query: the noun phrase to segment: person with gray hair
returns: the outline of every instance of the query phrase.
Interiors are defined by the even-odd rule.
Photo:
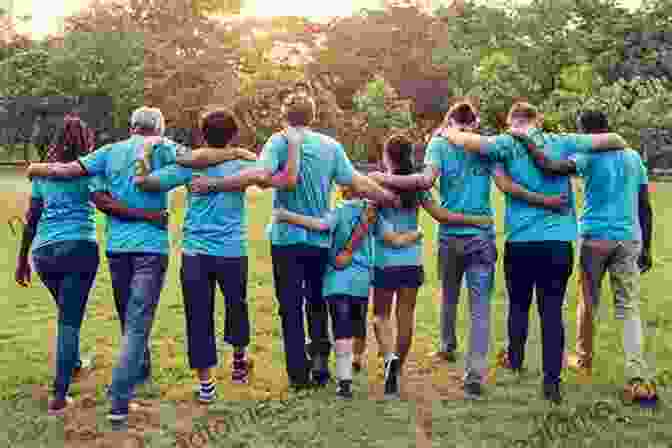
[[[108,416],[115,429],[125,428],[128,419],[129,403],[134,394],[135,386],[148,380],[151,375],[147,346],[168,264],[169,247],[167,225],[168,192],[150,192],[139,189],[133,182],[137,166],[143,159],[145,142],[150,141],[154,143],[151,155],[151,171],[177,162],[178,154],[183,154],[187,149],[161,137],[166,125],[163,115],[158,108],[142,107],[133,112],[130,119],[131,137],[122,141],[106,145],[86,156],[69,163],[32,164],[28,169],[28,177],[72,178],[86,176],[97,176],[113,201],[108,201],[112,206],[121,204],[128,210],[144,211],[135,217],[118,215],[111,209],[107,217],[107,255],[116,304],[121,323],[123,336],[119,359],[114,369],[108,395],[111,401],[111,411]],[[155,215],[161,216],[161,220],[150,220]]]

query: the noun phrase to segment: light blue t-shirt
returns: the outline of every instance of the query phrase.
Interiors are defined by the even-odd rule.
[[[571,157],[576,164],[578,174],[584,179],[585,185],[584,209],[579,224],[582,237],[595,239],[615,241],[641,241],[642,235],[639,219],[639,193],[642,186],[648,184],[648,174],[639,153],[631,149],[624,150],[587,154],[576,154]]]
[[[508,242],[551,241],[575,241],[578,234],[574,194],[569,176],[546,176],[535,165],[525,146],[511,136],[506,134],[495,137],[495,143],[487,147],[486,154],[498,164],[496,169],[502,169],[518,184],[530,191],[550,196],[564,194],[568,195],[568,205],[566,213],[560,213],[536,206],[507,194],[505,224]],[[582,135],[560,135],[543,133],[544,145],[543,149],[551,159],[567,159],[570,155],[591,151],[592,143],[590,136]]]
[[[342,145],[332,138],[313,131],[307,131],[300,149],[300,155],[297,187],[292,191],[279,189],[274,191],[273,209],[283,208],[298,214],[324,219],[330,208],[331,193],[334,182],[343,185],[351,185],[355,171]],[[272,245],[284,245],[303,244],[325,248],[330,246],[330,241],[326,232],[318,232],[283,222],[277,223],[271,222],[268,229],[269,237]],[[285,165],[287,158],[288,143],[281,134],[275,134],[267,142],[263,149],[258,165],[275,173]]]
[[[89,178],[83,178],[62,180],[35,178],[32,182],[32,198],[43,201],[43,208],[32,245],[33,250],[58,242],[79,240],[96,241],[95,210],[89,199]]]
[[[247,253],[247,226],[245,192],[241,191],[211,193],[203,195],[193,194],[189,190],[185,201],[188,207],[183,227],[183,240],[182,249],[185,254],[200,254],[232,258],[245,257]],[[162,188],[167,190],[180,185],[188,184],[194,176],[222,177],[236,175],[242,170],[254,166],[254,162],[237,160],[233,160],[200,170],[195,170],[177,165],[172,165],[155,172],[151,173],[150,177],[157,177],[161,183]]]
[[[135,135],[126,140],[104,146],[79,160],[90,176],[101,176],[107,191],[116,199],[124,203],[126,207],[158,211],[168,209],[168,192],[146,192],[139,189],[133,182],[136,160],[140,158],[144,143],[143,136]],[[106,228],[108,252],[127,253],[149,253],[168,254],[169,248],[168,231],[146,221],[132,220],[124,220],[108,215]],[[152,160],[152,171],[175,163],[178,148],[184,148],[172,142],[155,145]]]
[[[376,268],[382,268],[398,266],[422,266],[422,241],[418,241],[412,245],[398,248],[387,245],[383,239],[384,233],[389,232],[404,233],[418,230],[418,217],[419,207],[411,210],[407,209],[380,208],[379,210],[375,233],[376,239],[375,262],[374,264]],[[419,193],[419,198],[418,207],[423,201],[431,199],[431,193],[425,191]]]
[[[323,296],[346,295],[362,298],[368,298],[370,286],[373,278],[374,240],[373,234],[374,226],[370,227],[368,236],[361,244],[358,249],[354,251],[351,264],[344,269],[339,270],[334,267],[335,257],[345,245],[355,228],[361,221],[361,216],[366,202],[359,200],[344,201],[325,217],[330,227],[333,244],[330,249],[329,262],[324,279],[323,288]]]
[[[491,205],[491,193],[492,175],[494,167],[492,162],[485,156],[464,151],[462,147],[452,145],[444,138],[436,136],[430,140],[425,157],[425,164],[438,169],[440,173],[439,184],[441,207],[456,213],[493,217],[493,211]],[[473,235],[488,235],[494,237],[495,233],[494,225],[489,227],[459,226],[444,224],[439,225],[439,241],[452,236]]]

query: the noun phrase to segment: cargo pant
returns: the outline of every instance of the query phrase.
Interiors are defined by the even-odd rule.
[[[581,292],[577,305],[577,332],[576,351],[582,366],[591,368],[593,359],[594,323],[600,304],[601,286],[605,273],[609,272],[611,287],[614,295],[615,319],[624,321],[623,342],[626,359],[626,379],[644,378],[647,367],[642,355],[642,328],[639,310],[640,296],[640,273],[637,262],[642,246],[641,241],[611,241],[584,239],[581,248],[580,260],[581,270],[580,282]]]

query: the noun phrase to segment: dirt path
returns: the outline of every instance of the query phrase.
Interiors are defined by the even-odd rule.
[[[96,406],[95,393],[102,376],[108,377],[111,365],[103,360],[97,371],[80,382],[80,395],[73,407],[64,415],[65,438],[65,448],[93,447],[98,448],[118,447],[139,448],[144,447],[143,433],[160,431],[162,414],[160,407],[161,400],[137,400],[129,418],[129,432],[125,434],[100,431],[102,416]],[[401,384],[401,400],[416,403],[416,447],[431,446],[432,433],[431,428],[433,400],[463,400],[461,385],[462,370],[444,362],[438,362],[416,351],[410,354]],[[207,409],[194,402],[182,402],[175,403],[174,419],[171,415],[171,425],[177,435],[176,446],[182,448],[207,446],[206,441],[194,433],[193,423],[195,418],[205,415]],[[373,337],[373,329],[370,322],[368,334],[368,358],[363,375],[367,375],[369,397],[374,400],[383,400],[383,371],[382,360],[376,356],[377,345]],[[49,394],[46,386],[35,386],[33,398],[46,404]],[[430,341],[416,340],[418,347],[431,346]],[[49,357],[52,367],[54,360],[53,348]],[[51,337],[55,337],[55,328],[51,328]]]

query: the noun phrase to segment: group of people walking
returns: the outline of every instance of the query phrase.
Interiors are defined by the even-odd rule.
[[[207,404],[217,397],[211,369],[218,364],[214,326],[215,287],[219,286],[226,304],[224,340],[234,347],[231,381],[246,384],[251,366],[246,352],[251,336],[247,299],[248,258],[245,190],[252,185],[274,189],[272,218],[267,230],[290,386],[298,389],[330,383],[329,356],[335,350],[336,395],[351,399],[353,371],[361,369],[366,337],[368,302],[373,301],[374,328],[379,353],[384,359],[386,397],[398,396],[400,375],[412,344],[417,293],[424,282],[422,236],[417,217],[421,206],[440,224],[438,252],[442,302],[439,358],[455,361],[457,349],[456,316],[463,276],[469,293],[471,324],[464,382],[466,398],[482,396],[490,342],[490,304],[495,282],[497,251],[490,191],[492,180],[506,196],[505,280],[508,293],[508,347],[498,354],[499,367],[522,372],[532,296],[536,292],[543,339],[543,397],[554,402],[561,401],[560,376],[565,348],[562,308],[573,267],[573,243],[579,236],[570,174],[584,177],[587,198],[580,224],[582,293],[577,314],[577,353],[570,360],[573,367],[588,375],[592,367],[593,320],[605,271],[609,270],[618,318],[624,321],[623,344],[626,360],[626,394],[632,399],[655,400],[656,392],[642,354],[642,330],[639,312],[639,275],[650,268],[652,213],[648,196],[646,171],[641,159],[618,134],[609,133],[605,114],[587,111],[576,118],[580,134],[556,135],[540,131],[541,113],[530,103],[515,101],[508,114],[509,133],[493,137],[479,136],[479,103],[471,98],[457,98],[427,145],[424,169],[414,167],[414,142],[402,132],[385,141],[380,172],[361,173],[353,167],[341,143],[309,128],[315,117],[315,102],[306,91],[289,95],[282,106],[286,128],[270,137],[260,156],[229,144],[239,131],[236,116],[224,107],[204,111],[198,124],[206,145],[192,150],[162,137],[165,125],[161,110],[142,106],[131,114],[131,138],[95,149],[86,124],[70,115],[52,146],[48,162],[29,165],[32,193],[17,266],[16,281],[25,286],[30,279],[29,251],[36,271],[58,304],[57,368],[49,414],[60,414],[69,406],[69,385],[85,367],[79,359],[79,334],[89,294],[99,266],[94,217],[96,208],[106,214],[106,251],[123,342],[107,393],[112,405],[107,418],[117,427],[124,427],[136,386],[151,379],[150,335],[169,260],[167,192],[184,184],[188,190],[180,275],[185,311],[189,363],[199,379],[198,399]],[[338,184],[343,201],[331,210],[332,185]],[[435,202],[430,191],[438,179],[440,202]],[[396,301],[396,329],[392,327],[391,311]],[[329,335],[329,316],[332,322],[333,346]],[[305,316],[311,343],[306,344]]]

